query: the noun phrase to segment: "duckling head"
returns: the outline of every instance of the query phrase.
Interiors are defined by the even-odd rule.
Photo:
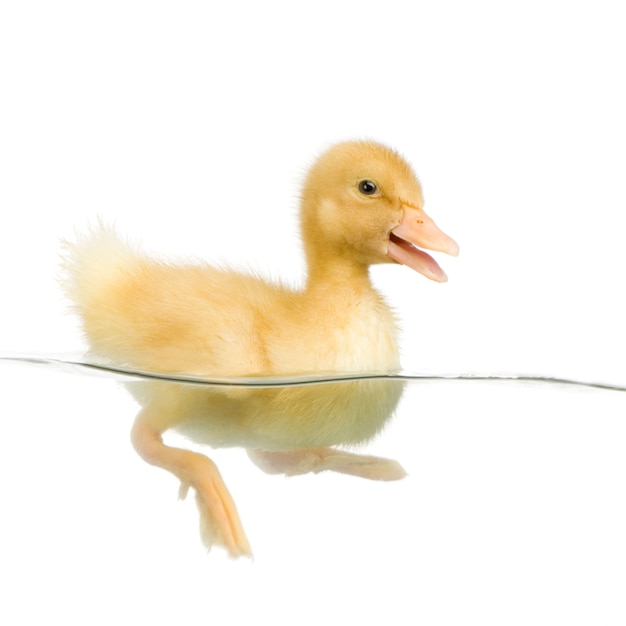
[[[444,282],[448,279],[435,260],[423,249],[447,253],[454,256],[458,254],[458,245],[437,227],[434,222],[423,210],[424,203],[421,186],[409,164],[397,153],[384,145],[369,141],[351,141],[337,144],[321,155],[308,172],[303,187],[301,201],[301,223],[302,237],[310,270],[332,262],[341,262],[364,268],[372,264],[394,262],[404,264],[435,281]]]

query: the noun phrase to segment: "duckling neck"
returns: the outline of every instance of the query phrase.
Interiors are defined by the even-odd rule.
[[[335,258],[331,260],[317,259],[313,262],[309,261],[308,268],[308,274],[305,291],[312,292],[325,291],[329,289],[349,289],[350,291],[373,290],[370,279],[368,266],[366,265],[346,260],[340,261]]]

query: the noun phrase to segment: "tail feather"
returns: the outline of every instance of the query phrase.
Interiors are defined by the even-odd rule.
[[[120,271],[137,257],[129,246],[121,240],[114,228],[99,222],[97,226],[89,228],[87,232],[78,235],[75,242],[63,240],[62,268],[63,274],[62,286],[67,296],[77,309],[79,313],[94,297],[98,291],[115,280]]]
[[[128,308],[125,304],[124,291],[132,290],[132,284],[141,272],[142,258],[133,247],[121,239],[113,227],[99,222],[82,234],[78,234],[75,241],[63,240],[61,285],[74,311],[81,320],[85,335],[92,351],[99,356],[126,361],[124,345],[129,346],[130,335],[134,330],[128,323]]]

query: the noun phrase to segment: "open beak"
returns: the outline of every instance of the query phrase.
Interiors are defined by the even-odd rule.
[[[460,251],[456,242],[440,230],[429,216],[422,210],[403,204],[403,216],[399,225],[391,231],[388,248],[388,256],[395,261],[411,268],[432,280],[439,282],[447,282],[447,276],[434,259],[420,248],[424,248],[428,250],[442,252],[456,257]]]

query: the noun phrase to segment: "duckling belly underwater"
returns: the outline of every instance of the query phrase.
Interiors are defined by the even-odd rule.
[[[279,450],[339,445],[353,445],[369,441],[379,433],[394,413],[403,393],[404,385],[402,381],[384,378],[379,380],[339,381],[321,384],[271,388],[210,388],[198,385],[169,382],[136,382],[127,384],[128,389],[142,405],[154,408],[155,428],[170,428],[196,442],[214,447],[240,447]]]

